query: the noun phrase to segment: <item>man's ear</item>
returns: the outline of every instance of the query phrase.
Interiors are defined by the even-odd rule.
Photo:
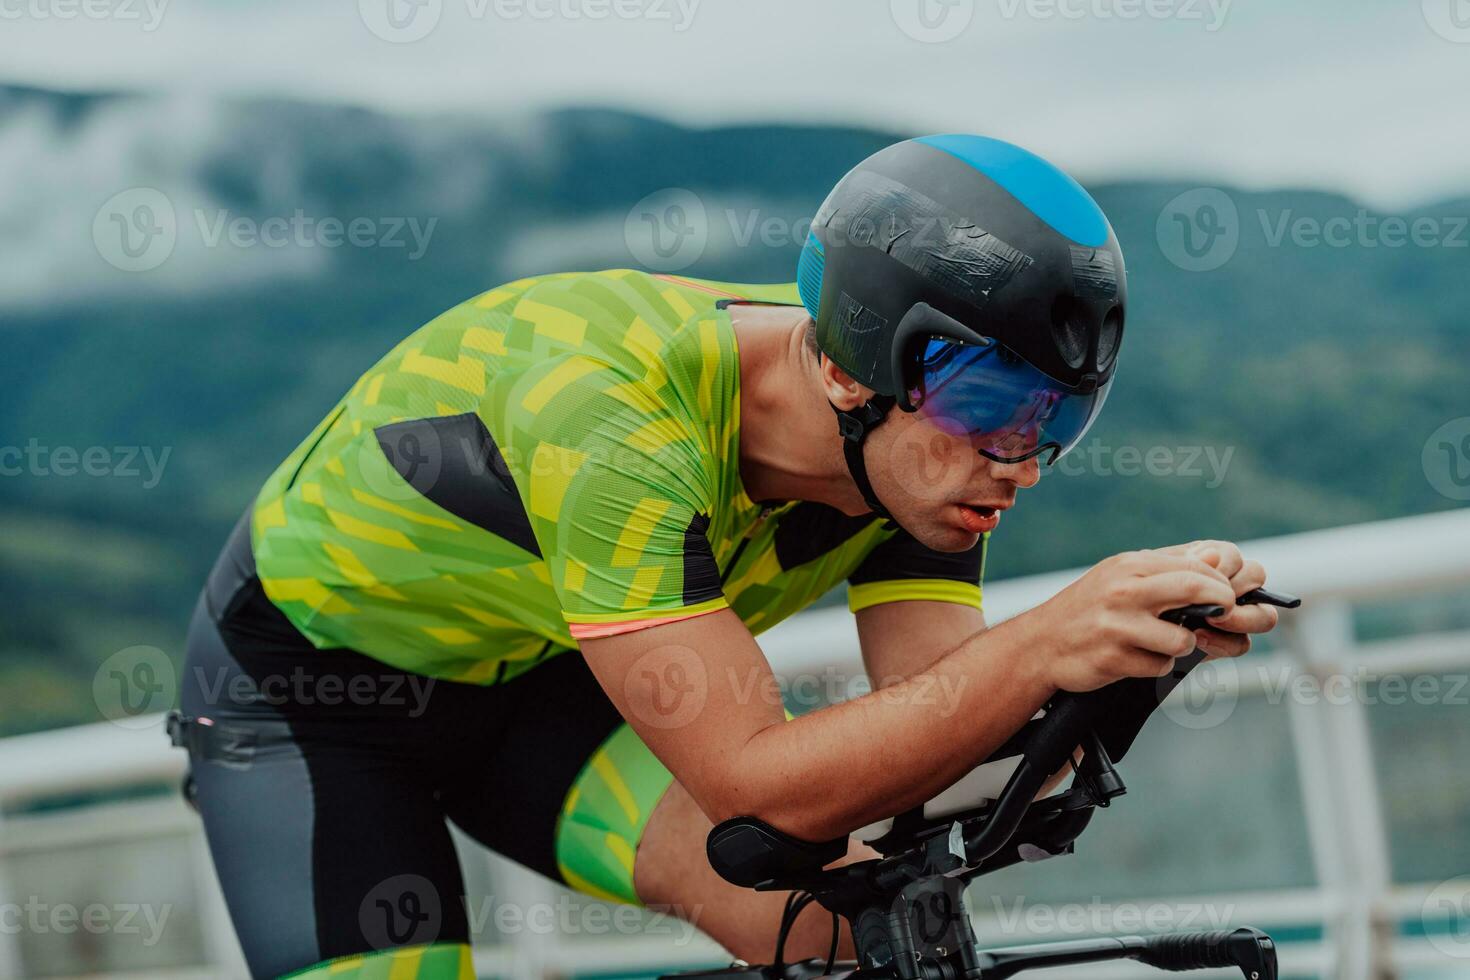
[[[847,411],[854,409],[868,401],[875,394],[872,390],[858,383],[826,356],[819,355],[819,372],[825,395],[829,402],[838,408]]]

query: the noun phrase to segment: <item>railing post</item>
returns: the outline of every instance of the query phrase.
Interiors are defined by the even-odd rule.
[[[20,945],[20,929],[12,932],[5,926],[4,917],[0,915],[0,977],[23,977]],[[6,819],[2,800],[0,800],[0,911],[3,911],[12,898],[7,882],[6,866],[9,855],[6,833]],[[17,915],[17,922],[21,921]]]
[[[1336,980],[1388,980],[1394,976],[1391,964],[1394,924],[1386,901],[1392,878],[1380,807],[1369,730],[1353,654],[1356,644],[1349,601],[1323,598],[1305,606],[1289,620],[1292,649],[1316,683],[1290,705],[1290,719],[1299,759],[1305,808],[1318,876],[1332,904],[1325,917],[1325,944],[1332,959],[1331,976]]]

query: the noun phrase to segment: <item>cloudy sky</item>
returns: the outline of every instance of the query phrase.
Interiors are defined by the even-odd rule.
[[[1166,175],[1234,182],[1247,186],[1314,185],[1343,190],[1378,208],[1404,207],[1470,191],[1470,0],[768,0],[188,0],[0,0],[0,81],[69,89],[142,88],[201,94],[271,94],[365,105],[394,111],[511,114],[564,105],[608,105],[663,115],[691,124],[783,120],[878,125],[902,132],[969,130],[1001,136],[1035,148],[1088,179]]]

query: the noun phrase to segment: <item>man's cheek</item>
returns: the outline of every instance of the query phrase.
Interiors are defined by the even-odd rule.
[[[962,442],[928,425],[910,424],[895,430],[883,453],[885,467],[898,493],[931,511],[934,505],[951,501],[962,495],[965,487],[972,481],[979,458]]]

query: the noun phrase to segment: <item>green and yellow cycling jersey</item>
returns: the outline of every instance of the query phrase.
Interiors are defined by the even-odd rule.
[[[254,506],[251,543],[265,593],[314,645],[354,649],[401,669],[474,684],[503,681],[583,639],[638,629],[730,607],[754,633],[769,628],[846,579],[852,608],[901,599],[933,599],[979,605],[984,541],[961,555],[934,552],[871,515],[854,518],[814,502],[753,502],[742,487],[739,464],[740,384],[737,346],[727,307],[732,302],[797,304],[796,286],[727,284],[612,270],[542,276],[506,284],[461,303],[411,334],[368,371],[268,480]]]

